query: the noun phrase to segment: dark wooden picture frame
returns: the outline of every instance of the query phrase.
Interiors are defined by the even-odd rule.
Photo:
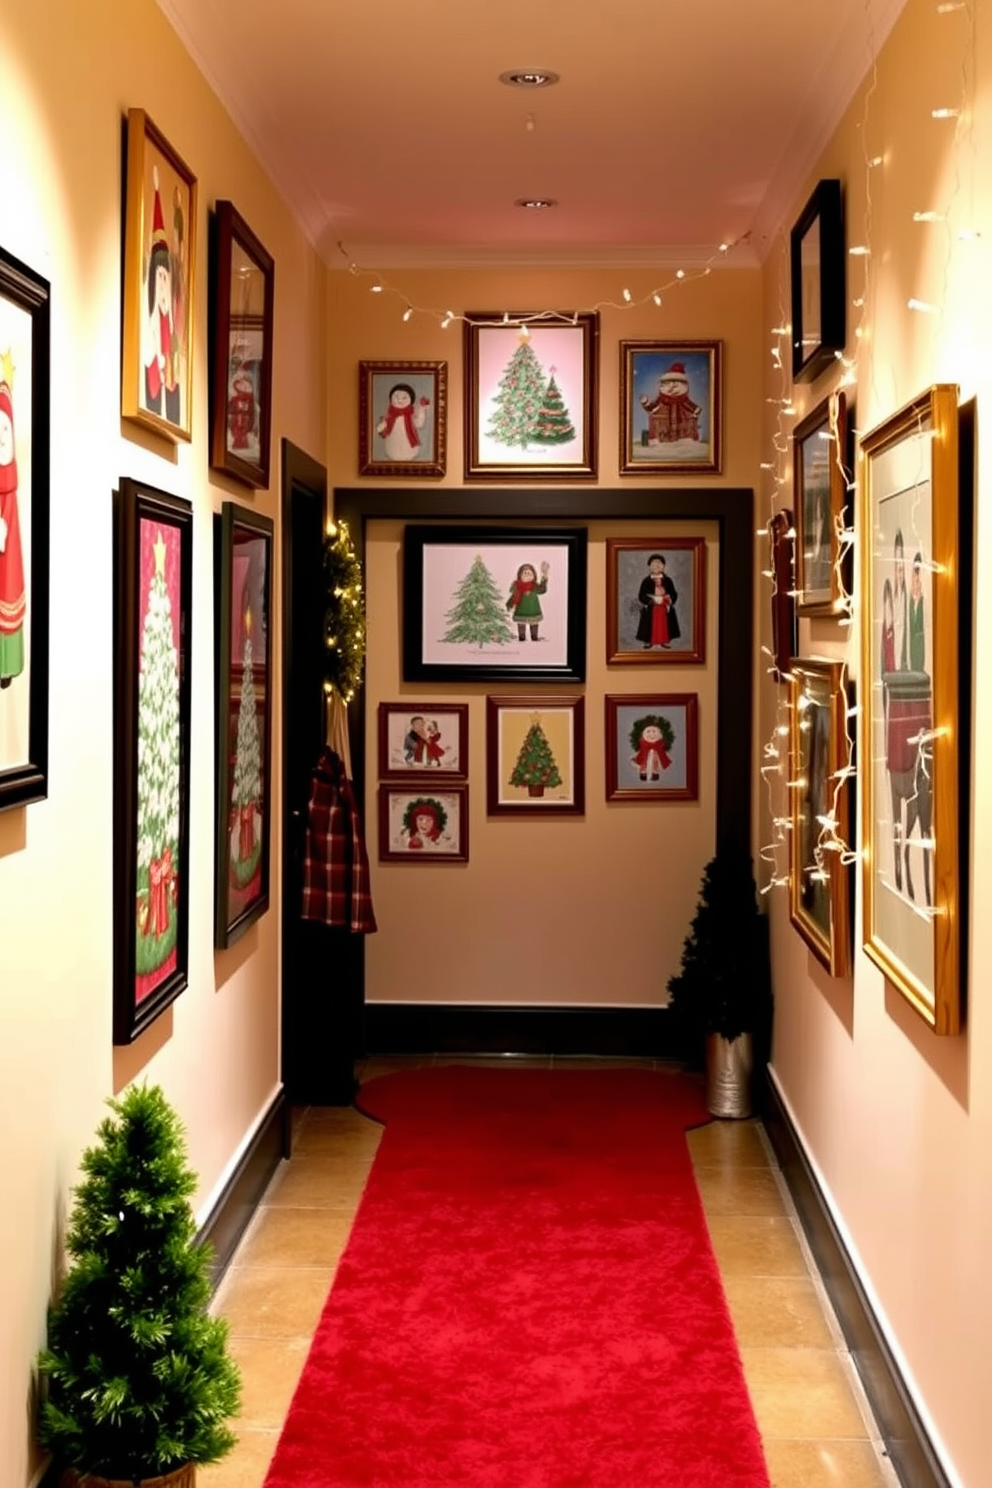
[[[114,1043],[129,1044],[153,1022],[186,987],[188,976],[189,876],[190,687],[193,514],[191,503],[133,479],[123,479],[115,496],[114,743]]]
[[[446,469],[447,414],[447,363],[443,361],[359,361],[359,475],[410,478],[444,476]]]
[[[836,661],[794,658],[790,670],[790,915],[791,923],[833,978],[850,974],[852,928],[851,863],[836,844],[849,844],[853,818],[848,770],[848,700],[844,664]]]
[[[802,616],[838,615],[843,609],[848,585],[840,534],[848,525],[850,505],[849,494],[851,466],[849,442],[849,417],[846,394],[840,389],[818,404],[794,430],[795,581],[797,613]]]
[[[716,474],[722,469],[722,342],[701,340],[665,341],[639,340],[620,342],[620,431],[619,474]]]
[[[230,201],[217,201],[212,221],[211,260],[210,467],[256,489],[269,487],[270,474],[274,290],[274,260]]]
[[[174,442],[190,440],[192,436],[193,338],[197,252],[197,181],[188,167],[142,109],[132,109],[127,113],[121,407],[121,414]]]
[[[0,623],[0,811],[45,799],[48,793],[49,717],[50,552],[50,350],[51,314],[49,281],[0,247],[0,532],[0,598],[4,611]]]
[[[860,741],[862,808],[863,947],[868,956],[938,1035],[956,1035],[964,1024],[966,983],[967,835],[962,840],[962,805],[969,777],[970,668],[961,664],[969,654],[971,625],[970,492],[961,484],[959,390],[953,383],[932,386],[861,438],[859,456],[862,624]]]
[[[657,534],[644,538],[606,539],[606,660],[609,665],[638,665],[703,664],[706,656],[706,543],[703,537],[669,537]]]
[[[791,231],[790,246],[792,331],[792,375],[795,382],[812,381],[834,362],[846,344],[846,271],[842,187],[838,178],[820,180]]]
[[[487,814],[492,815],[584,815],[585,803],[585,698],[581,695],[519,695],[487,695],[486,703],[487,751]]]
[[[595,480],[597,475],[597,395],[599,320],[597,312],[568,312],[532,317],[526,312],[469,312],[466,316],[464,338],[464,477],[466,481],[526,482]]]
[[[422,782],[414,784],[380,783],[378,793],[379,861],[416,865],[467,863],[469,858],[468,784],[443,781]]]
[[[772,588],[771,597],[772,673],[774,680],[780,683],[787,683],[791,659],[798,649],[798,620],[795,598],[794,556],[795,530],[792,509],[783,508],[773,514],[767,525],[770,552],[769,567]]]
[[[618,694],[605,696],[605,717],[606,801],[698,801],[699,764],[698,693],[669,693],[665,694]]]
[[[450,682],[481,681],[583,681],[585,676],[586,644],[587,528],[507,527],[409,525],[405,528],[403,551],[403,638],[404,680]]]
[[[236,941],[270,907],[269,874],[271,833],[272,639],[274,521],[235,502],[225,502],[215,522],[216,758],[215,947],[224,948]]]
[[[378,706],[378,770],[380,779],[466,779],[468,774],[469,709],[467,703],[425,702],[417,697],[401,702],[380,702]]]

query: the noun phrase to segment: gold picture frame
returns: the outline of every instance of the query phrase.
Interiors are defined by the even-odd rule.
[[[961,563],[958,387],[934,385],[862,438],[859,453],[860,528],[862,551],[862,782],[863,940],[866,953],[938,1035],[956,1035],[963,1021],[962,880],[958,781],[967,779],[965,739],[959,728],[962,603],[971,582]]]
[[[197,181],[185,163],[142,109],[130,109],[126,125],[126,149],[121,414],[174,442],[192,439],[193,336],[197,226]]]
[[[843,663],[835,661],[796,657],[790,666],[790,918],[794,927],[833,977],[848,976],[851,969],[851,916],[850,865],[843,848],[849,843],[850,815],[848,774],[848,701]]]

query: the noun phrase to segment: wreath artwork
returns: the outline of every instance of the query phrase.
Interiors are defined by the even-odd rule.
[[[670,752],[674,743],[674,730],[669,720],[661,714],[648,714],[635,721],[628,736],[632,752],[631,763],[638,772],[642,781],[661,779],[662,770],[668,769],[672,762]]]
[[[423,847],[425,838],[431,842],[437,842],[446,829],[447,823],[447,813],[441,802],[433,797],[419,797],[409,803],[403,814],[402,825],[408,836],[408,846],[412,849],[419,849]]]
[[[324,544],[323,575],[325,592],[324,631],[325,648],[324,679],[327,689],[336,692],[347,705],[361,686],[365,656],[365,622],[361,564],[352,546],[347,523],[331,524]]]

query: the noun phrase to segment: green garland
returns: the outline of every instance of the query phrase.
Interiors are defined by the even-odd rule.
[[[362,682],[366,645],[365,620],[361,565],[351,543],[347,524],[343,522],[331,526],[324,543],[323,572],[325,595],[324,626],[324,684],[338,693],[346,704],[351,701]]]
[[[636,720],[629,734],[630,745],[635,752],[639,749],[642,735],[646,727],[653,725],[658,727],[662,736],[661,741],[666,752],[672,749],[674,741],[674,731],[670,722],[667,718],[661,715],[650,714]]]

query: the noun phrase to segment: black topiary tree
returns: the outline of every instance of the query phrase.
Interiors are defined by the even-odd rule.
[[[65,1242],[72,1261],[60,1295],[50,1311],[48,1348],[38,1358],[45,1385],[38,1432],[43,1445],[79,1473],[129,1481],[170,1473],[187,1464],[217,1461],[233,1447],[236,1438],[225,1422],[240,1409],[240,1376],[226,1352],[227,1324],[208,1315],[210,1251],[196,1243],[194,1218],[189,1201],[197,1180],[188,1168],[182,1126],[158,1087],[141,1086],[108,1103],[115,1114],[98,1127],[98,1143],[83,1153],[83,1180],[76,1189]]]
[[[688,1059],[701,1064],[706,1036],[714,1033],[732,1041],[744,1032],[754,1035],[760,1051],[768,1039],[771,1011],[770,977],[766,920],[759,911],[751,858],[744,852],[724,848],[705,866],[697,909],[684,943],[680,972],[668,980],[669,1006],[681,1052]]]

